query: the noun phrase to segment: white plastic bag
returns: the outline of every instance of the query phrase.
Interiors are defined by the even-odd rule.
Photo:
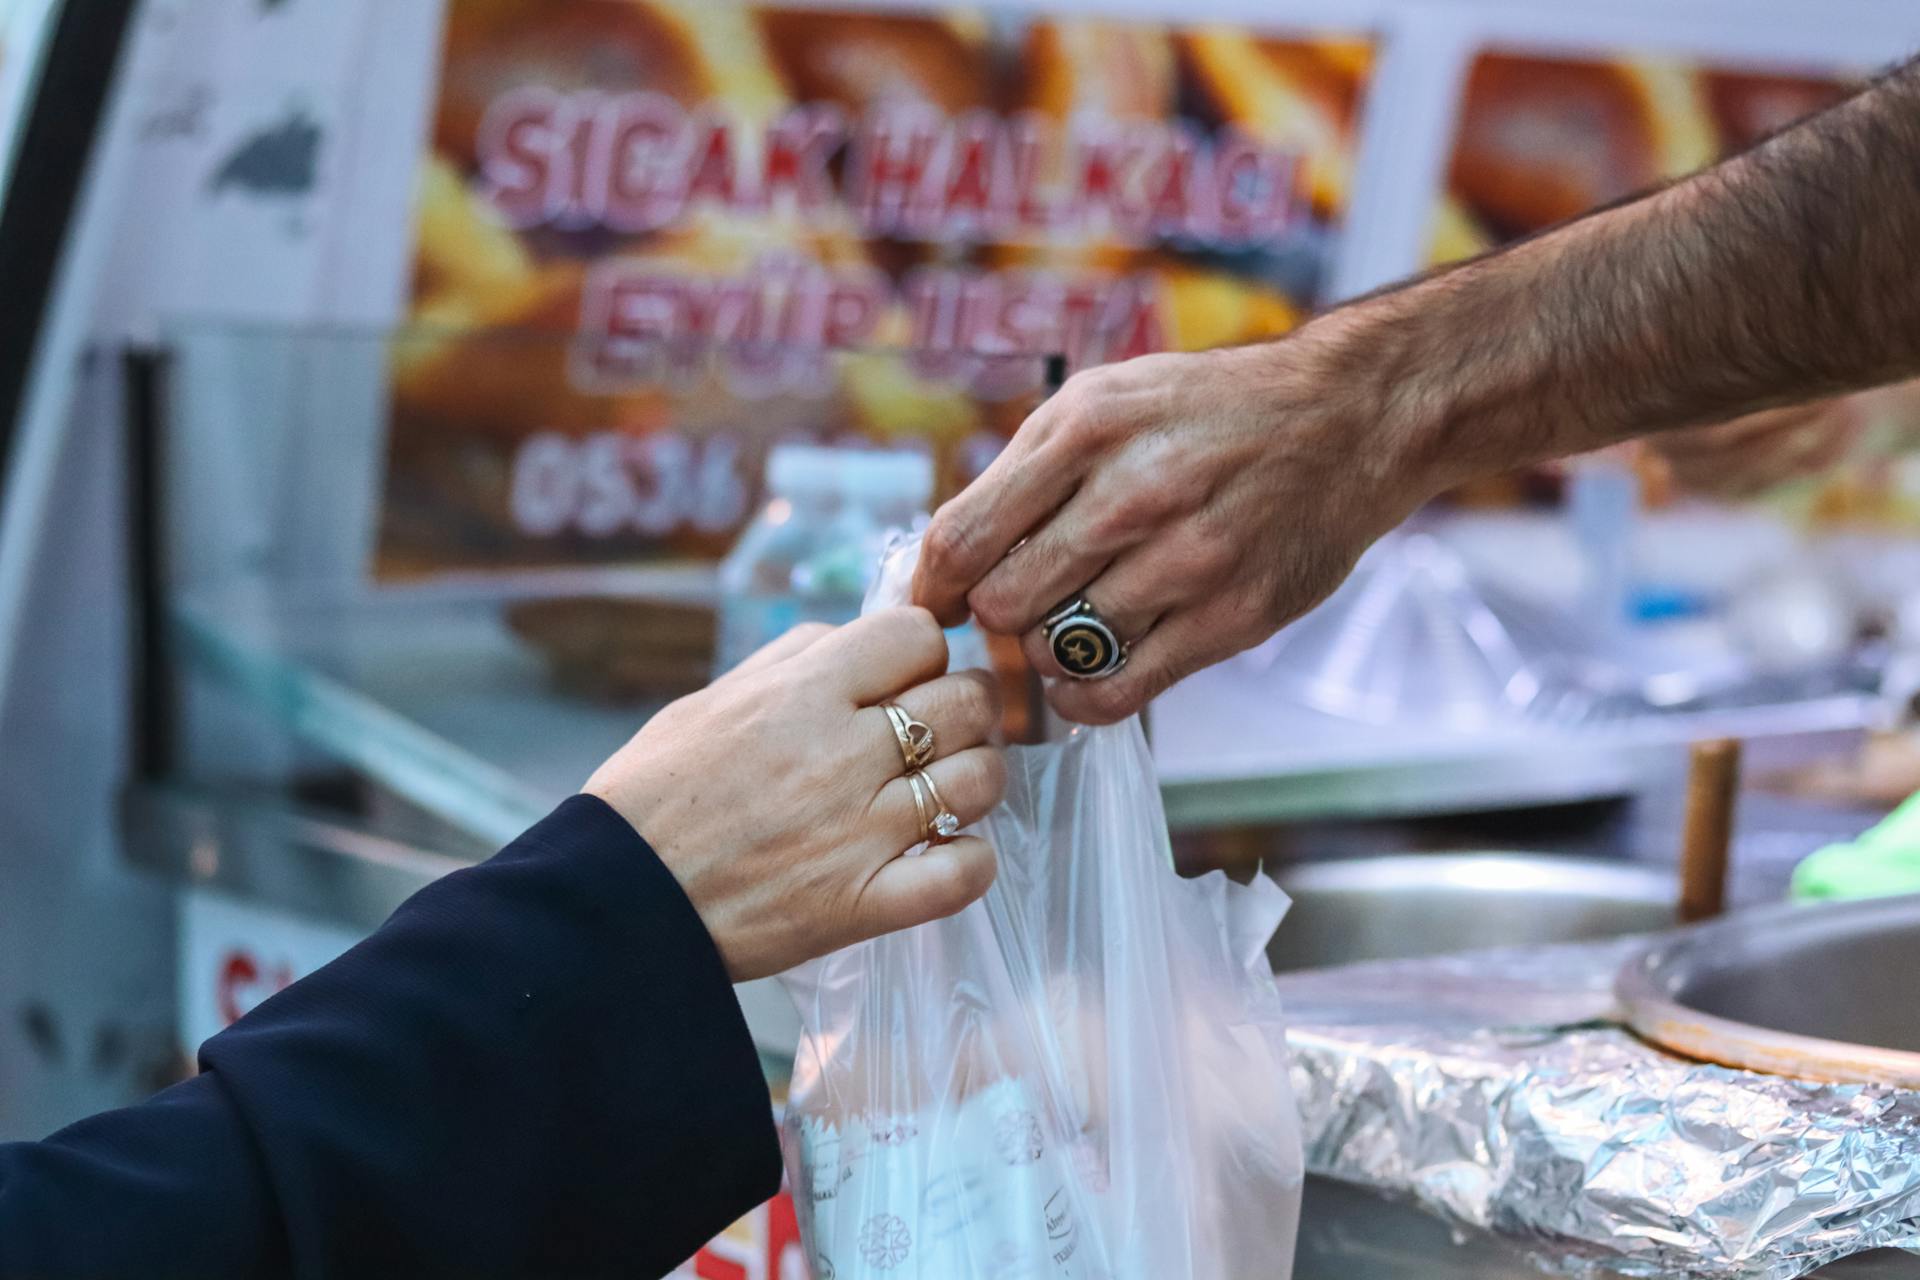
[[[857,945],[786,975],[804,1026],[786,1113],[786,1158],[815,1280],[1289,1280],[1304,1169],[1279,1003],[1263,949],[1287,902],[1266,877],[1241,887],[1219,873],[1184,881],[1172,869],[1162,804],[1138,721],[1076,732],[1066,742],[1011,750],[1008,798],[979,828],[998,851],[998,879],[986,897],[953,918]],[[891,552],[867,608],[903,600],[917,544]]]

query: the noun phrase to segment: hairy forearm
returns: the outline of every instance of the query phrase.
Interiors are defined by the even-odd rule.
[[[1584,451],[1626,438],[1920,375],[1920,66],[1917,61],[1849,101],[1723,164],[1649,195],[1391,292],[1352,303],[1307,327],[1298,341],[1358,417],[1384,428],[1435,488],[1522,463]]]

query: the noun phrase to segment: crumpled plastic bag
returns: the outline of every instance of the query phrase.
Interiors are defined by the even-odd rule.
[[[1303,1158],[1279,998],[1263,950],[1287,903],[1265,876],[1244,887],[1218,872],[1187,881],[1173,871],[1161,799],[1139,722],[1075,731],[1065,742],[1011,749],[1007,799],[977,828],[997,849],[998,878],[986,897],[954,917],[856,945],[785,975],[804,1024],[785,1115],[785,1152],[801,1228],[817,1280],[1289,1280],[1303,1178]],[[867,608],[903,601],[919,547],[910,541],[889,553]]]

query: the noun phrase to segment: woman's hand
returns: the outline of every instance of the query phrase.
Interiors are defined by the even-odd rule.
[[[1044,676],[1062,675],[1037,626],[1064,601],[1083,594],[1131,649],[1128,665],[1105,679],[1053,683],[1048,696],[1056,711],[1072,720],[1105,724],[1132,714],[1178,679],[1261,642],[1332,592],[1367,546],[1440,488],[1439,470],[1418,465],[1378,388],[1346,375],[1313,326],[1278,344],[1190,354],[1152,355],[1079,373],[1029,417],[1005,451],[974,484],[938,511],[928,529],[913,597],[949,623],[971,613],[991,632],[1023,635],[1026,656]]]
[[[949,809],[969,825],[999,802],[1005,783],[1003,754],[987,742],[999,719],[998,687],[982,672],[943,675],[949,658],[941,628],[926,610],[907,608],[873,614],[836,630],[814,624],[795,629],[707,688],[667,706],[593,776],[583,789],[618,810],[653,847],[689,895],[735,981],[766,976],[867,938],[955,913],[982,895],[995,877],[994,852],[978,837],[966,836],[902,857],[925,837],[897,739],[881,704],[893,702],[934,731],[935,760],[926,770]]]

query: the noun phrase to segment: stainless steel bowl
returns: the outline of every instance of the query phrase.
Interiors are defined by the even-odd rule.
[[[1379,959],[1403,958],[1491,947],[1589,940],[1664,929],[1673,925],[1677,886],[1670,874],[1619,863],[1536,854],[1473,853],[1396,856],[1299,864],[1272,873],[1295,902],[1268,949],[1275,968],[1282,971]]]
[[[1920,1089],[1920,1003],[1914,998],[1914,975],[1920,972],[1920,895],[1842,903],[1781,907],[1745,912],[1700,925],[1652,944],[1623,967],[1615,988],[1630,1027],[1647,1039],[1679,1054],[1752,1070],[1832,1082],[1879,1082]]]

